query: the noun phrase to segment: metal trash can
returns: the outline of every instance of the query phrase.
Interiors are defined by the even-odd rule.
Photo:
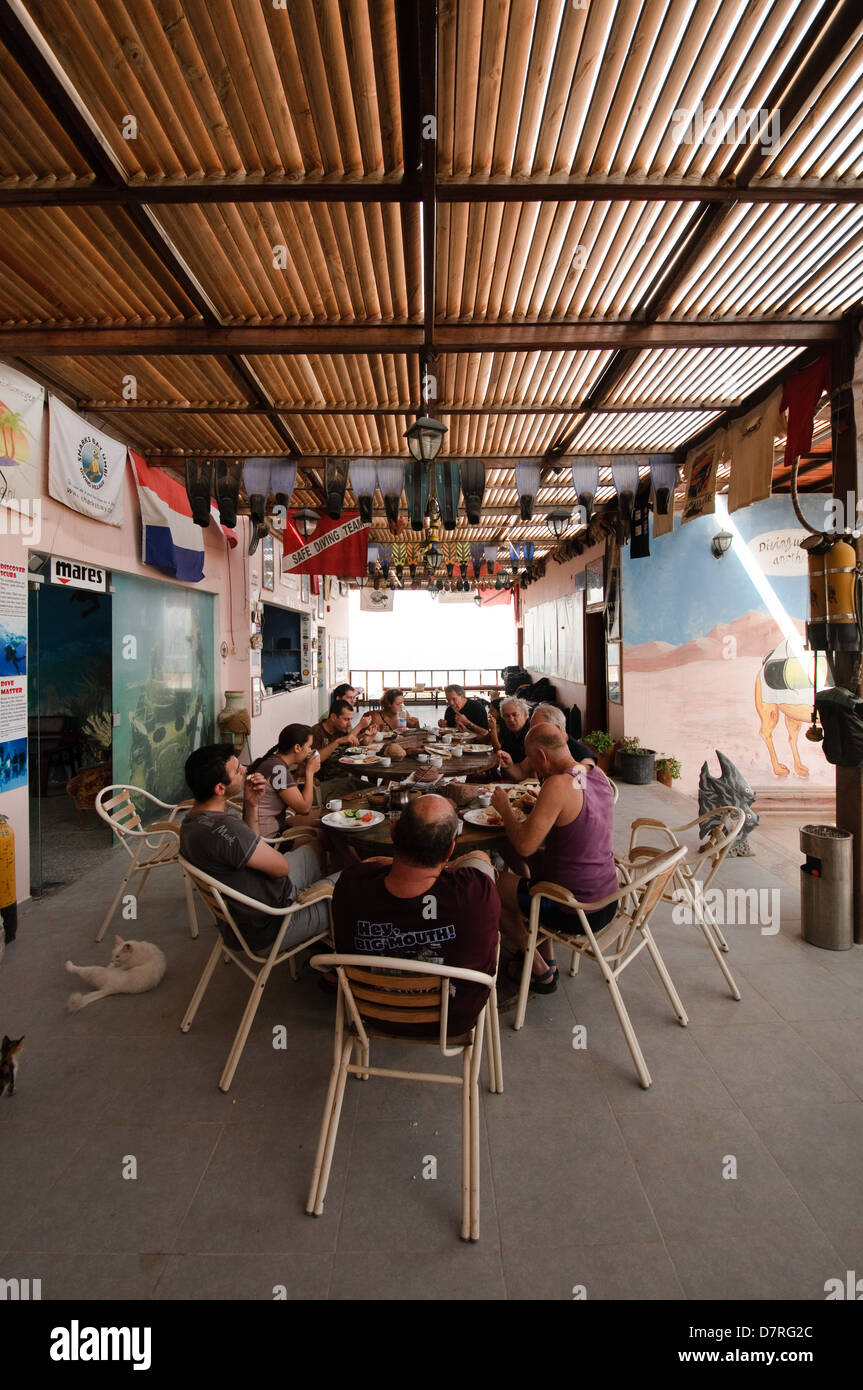
[[[848,950],[853,944],[853,891],[852,886],[853,834],[829,825],[805,825],[800,828],[800,849],[807,857],[800,869],[801,893],[801,926],[803,938],[810,944],[827,950]]]

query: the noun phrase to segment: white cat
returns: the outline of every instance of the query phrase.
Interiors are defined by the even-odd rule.
[[[80,967],[67,960],[65,970],[77,975],[87,984],[95,987],[95,991],[86,995],[74,993],[68,998],[69,1011],[75,1011],[97,1000],[116,993],[137,993],[146,991],[158,985],[165,974],[166,962],[163,951],[149,942],[124,941],[118,934],[109,966]]]

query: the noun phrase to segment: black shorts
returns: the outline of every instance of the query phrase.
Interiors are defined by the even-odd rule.
[[[571,935],[585,935],[578,914],[564,908],[552,899],[542,897],[540,901],[540,923],[551,930]],[[618,909],[618,903],[614,902],[594,912],[585,914],[592,931],[596,933],[612,921]],[[518,905],[525,917],[529,917],[531,903],[529,878],[521,878],[518,883],[517,896]]]

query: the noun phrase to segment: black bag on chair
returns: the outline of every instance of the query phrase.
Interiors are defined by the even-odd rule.
[[[833,765],[852,768],[863,766],[863,700],[844,688],[838,687],[825,690],[816,695],[815,704],[824,732],[823,750],[827,761]]]

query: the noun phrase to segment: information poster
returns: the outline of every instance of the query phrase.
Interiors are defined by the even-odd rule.
[[[0,566],[0,793],[27,784],[26,616],[27,612],[27,565],[3,562]]]

